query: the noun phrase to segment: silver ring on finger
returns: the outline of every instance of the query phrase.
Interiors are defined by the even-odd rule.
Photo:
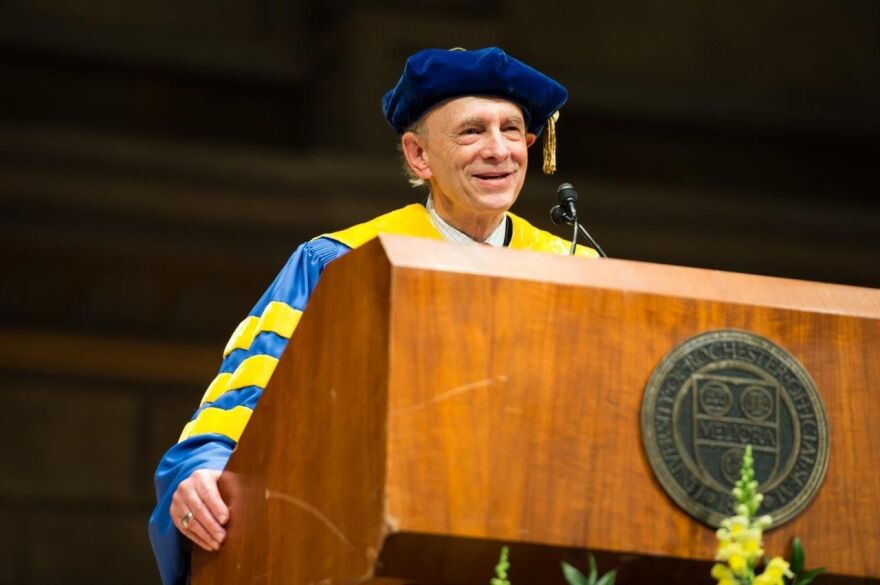
[[[188,530],[190,522],[193,517],[193,512],[189,511],[181,517],[180,522],[184,530]]]

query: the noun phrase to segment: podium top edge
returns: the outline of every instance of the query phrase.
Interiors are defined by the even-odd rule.
[[[383,234],[364,247],[379,246],[393,268],[416,269],[543,282],[592,288],[613,289],[629,292],[758,306],[865,318],[880,319],[880,289],[682,266],[610,258],[598,259],[560,255],[531,251],[468,245],[389,234]]]

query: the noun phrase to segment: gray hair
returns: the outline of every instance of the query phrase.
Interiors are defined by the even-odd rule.
[[[413,188],[419,188],[427,185],[426,181],[415,173],[407,160],[403,150],[402,142],[398,141],[397,145],[397,149],[401,164],[403,173]],[[426,134],[423,128],[422,120],[421,118],[408,126],[404,133],[411,132],[415,134],[422,140],[426,140]]]

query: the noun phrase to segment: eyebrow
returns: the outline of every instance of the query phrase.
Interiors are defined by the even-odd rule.
[[[486,122],[484,118],[478,116],[474,116],[465,119],[458,124],[457,128],[460,129],[470,126],[486,124]],[[502,125],[514,123],[520,126],[525,126],[524,118],[520,116],[513,116],[513,115],[506,118],[502,121]]]
[[[457,128],[463,128],[468,126],[479,125],[485,124],[485,120],[483,118],[476,116],[470,117],[463,120],[458,124]]]

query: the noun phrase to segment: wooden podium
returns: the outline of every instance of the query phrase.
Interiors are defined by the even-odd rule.
[[[713,583],[708,573],[716,546],[714,530],[690,518],[666,495],[651,470],[641,439],[640,410],[646,382],[659,361],[678,343],[706,329],[741,328],[773,340],[793,354],[811,374],[822,396],[830,427],[830,454],[825,480],[811,504],[792,521],[765,535],[767,555],[787,555],[791,536],[799,536],[806,547],[808,567],[824,566],[840,581],[880,578],[880,409],[880,341],[880,290],[617,260],[592,260],[384,235],[329,265],[220,482],[231,511],[227,542],[219,553],[194,553],[193,583],[343,585],[365,582],[488,583],[502,544],[510,545],[513,585],[563,582],[558,562],[568,559],[584,567],[587,550],[597,555],[601,570],[619,569],[619,581]]]

